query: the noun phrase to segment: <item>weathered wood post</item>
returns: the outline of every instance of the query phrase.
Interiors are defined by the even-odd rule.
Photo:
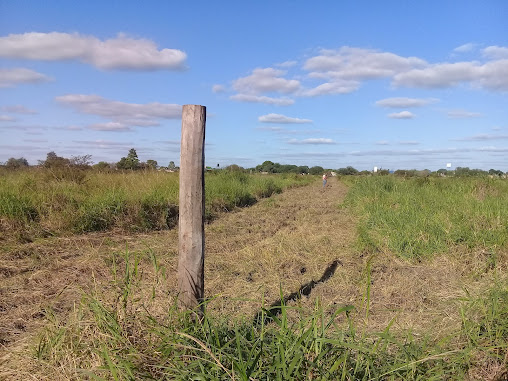
[[[179,186],[179,249],[178,272],[178,295],[180,308],[194,310],[198,306],[202,306],[196,311],[200,316],[204,310],[202,304],[204,297],[204,222],[205,204],[204,181],[204,151],[206,116],[206,107],[198,105],[184,105],[182,112],[181,150],[180,161]]]

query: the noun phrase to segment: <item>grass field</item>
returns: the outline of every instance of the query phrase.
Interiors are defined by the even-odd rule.
[[[151,171],[104,173],[90,171],[66,170],[69,172],[55,174],[50,168],[45,170],[5,171],[0,176],[0,228],[11,234],[30,236],[44,236],[109,230],[115,228],[131,231],[145,231],[166,229],[176,226],[178,213],[178,173],[170,173]],[[220,212],[254,204],[259,199],[281,192],[284,188],[308,183],[309,179],[302,176],[275,176],[249,175],[238,172],[229,173],[222,171],[209,173],[206,177],[206,215],[209,220],[214,219]]]
[[[96,233],[71,237],[50,237],[40,242],[22,243],[1,254],[5,268],[2,287],[8,319],[0,322],[12,335],[3,339],[8,351],[0,359],[0,378],[13,379],[131,379],[344,380],[505,380],[508,376],[508,312],[507,181],[490,179],[428,178],[408,179],[381,176],[332,179],[324,191],[318,181],[308,186],[289,189],[234,213],[223,214],[206,226],[206,317],[201,325],[175,309],[176,229],[150,233]],[[38,299],[32,295],[40,294],[52,301]]]

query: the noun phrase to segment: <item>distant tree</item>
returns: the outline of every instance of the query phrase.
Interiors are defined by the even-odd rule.
[[[146,165],[148,168],[154,170],[158,168],[158,164],[156,160],[150,160],[152,159],[148,160],[147,159]]]
[[[373,174],[371,172],[367,170],[364,170],[358,173],[361,175],[369,175]]]
[[[231,172],[243,172],[244,170],[244,168],[235,164],[231,164],[224,169]]]
[[[76,167],[85,168],[89,167],[94,163],[91,159],[92,155],[86,154],[88,155],[78,156],[72,156],[70,160],[69,159],[69,164]]]
[[[93,164],[93,168],[97,170],[102,171],[109,170],[111,168],[110,164],[104,161],[101,161],[94,165]]]
[[[480,169],[471,169],[468,167],[457,167],[455,170],[455,176],[463,177],[480,176],[484,176],[488,174],[489,173]]]
[[[118,163],[117,162],[117,167],[118,169],[131,170],[135,170],[140,168],[140,163],[137,154],[136,150],[133,148],[131,148],[128,153],[127,157],[122,157]]]
[[[175,165],[174,161],[170,161],[168,167],[169,170],[174,170],[176,169],[176,165]]]
[[[351,166],[347,166],[346,168],[339,168],[337,171],[338,174],[343,175],[356,175],[360,172],[358,170]]]
[[[70,165],[70,160],[66,158],[58,156],[54,151],[52,151],[48,153],[45,161],[39,161],[39,165],[41,165],[47,168],[56,168],[68,166]]]
[[[298,169],[298,173],[301,174],[305,174],[309,173],[309,167],[307,166],[299,166]]]
[[[262,172],[275,173],[276,167],[275,163],[274,163],[271,161],[266,161],[256,167],[256,169],[257,171]]]
[[[504,174],[501,170],[491,169],[489,171],[490,176],[491,175],[498,176],[502,176]]]
[[[323,167],[319,166],[314,166],[309,169],[309,173],[312,175],[316,175],[323,174],[325,170],[324,169]]]
[[[10,157],[5,164],[6,167],[10,169],[16,169],[26,167],[30,166],[29,165],[28,161],[24,158],[22,157],[17,159]]]

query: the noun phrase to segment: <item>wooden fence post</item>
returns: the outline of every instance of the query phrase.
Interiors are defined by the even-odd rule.
[[[203,308],[202,304],[204,297],[204,221],[205,205],[204,182],[204,151],[206,116],[206,107],[198,105],[184,105],[182,111],[181,153],[180,158],[179,189],[179,249],[178,272],[178,295],[180,308],[194,310],[199,306],[198,314],[202,316]]]

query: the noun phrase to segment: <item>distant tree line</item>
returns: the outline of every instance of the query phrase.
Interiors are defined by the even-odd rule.
[[[145,162],[140,161],[135,149],[131,147],[126,157],[122,157],[119,161],[110,163],[103,161],[94,164],[91,155],[75,156],[68,158],[58,156],[54,151],[48,152],[45,160],[38,160],[37,166],[50,169],[60,169],[64,168],[81,169],[95,169],[103,171],[119,169],[120,170],[153,170],[161,168],[166,168],[169,170],[179,170],[174,161],[170,161],[167,167],[160,167],[157,161],[150,159]],[[4,163],[0,165],[8,169],[19,169],[29,167],[29,163],[24,157],[19,158],[10,158]]]
[[[135,149],[131,148],[126,155],[117,162],[110,163],[103,161],[93,164],[91,155],[75,156],[68,158],[59,156],[53,151],[48,153],[45,160],[38,160],[38,166],[51,169],[55,174],[62,173],[63,169],[77,169],[82,170],[91,168],[102,171],[117,170],[153,170],[162,169],[170,171],[176,171],[180,169],[171,160],[167,167],[159,166],[157,161],[150,159],[145,162],[140,161]],[[343,167],[336,169],[326,169],[320,166],[300,166],[289,164],[281,164],[267,160],[253,168],[244,168],[236,164],[232,164],[222,169],[218,164],[217,168],[207,167],[207,171],[225,170],[235,172],[254,172],[275,174],[282,173],[321,175],[325,173],[343,176],[368,175],[387,175],[391,173],[388,169],[380,169],[375,172],[366,170],[360,171],[351,166]],[[440,169],[434,172],[427,169],[422,170],[410,169],[399,169],[393,172],[394,176],[407,177],[450,176],[464,177],[487,176],[506,176],[508,173],[495,169],[487,171],[479,169],[471,169],[467,167],[458,167],[454,170]],[[4,168],[16,170],[29,167],[29,163],[24,157],[18,158],[11,157],[4,163],[0,163]]]

